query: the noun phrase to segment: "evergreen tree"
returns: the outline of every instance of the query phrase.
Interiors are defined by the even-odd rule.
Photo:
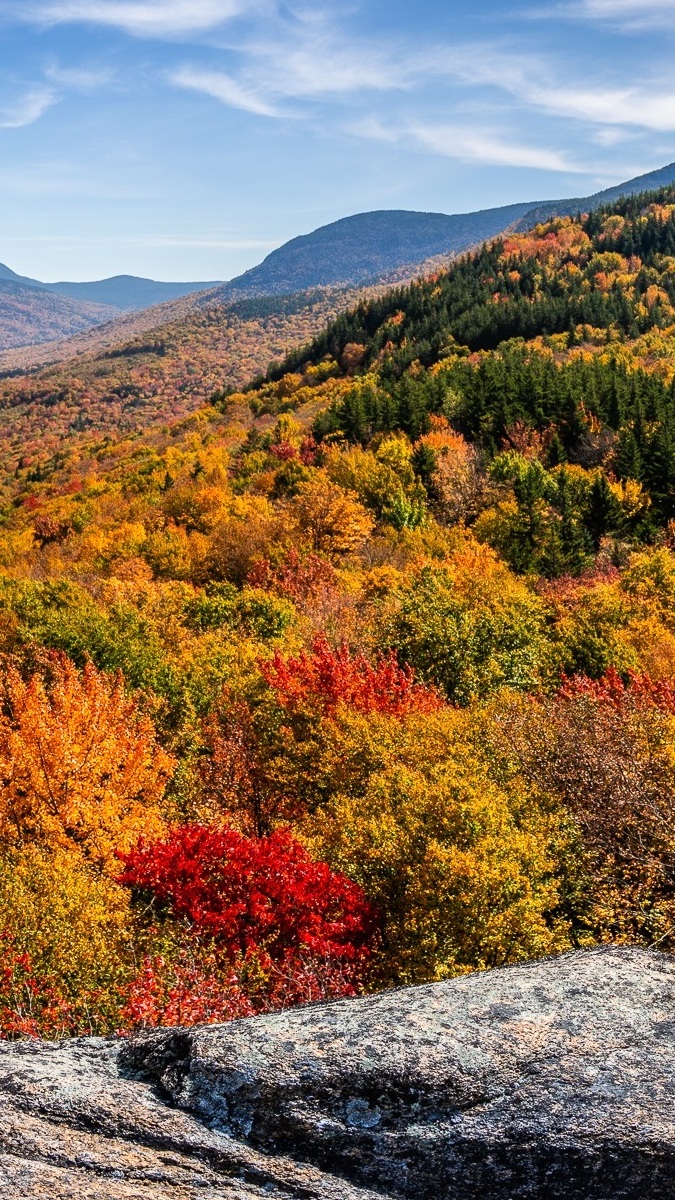
[[[417,446],[412,457],[412,466],[415,473],[421,481],[430,496],[433,489],[433,478],[437,465],[437,457],[436,453],[431,446],[423,443]]]
[[[651,440],[648,454],[645,459],[645,480],[650,491],[656,513],[661,521],[665,523],[675,518],[675,451],[672,437],[669,430],[664,424],[660,424]]]
[[[617,530],[621,519],[621,513],[619,504],[611,489],[604,473],[598,471],[591,486],[584,516],[584,524],[590,535],[595,551],[599,549],[603,537],[609,533]]]
[[[567,454],[556,428],[549,444],[546,458],[547,466],[552,469],[567,461]]]
[[[564,570],[569,574],[577,575],[587,566],[590,547],[588,534],[581,524],[571,491],[569,473],[566,469],[557,473],[556,488],[553,503],[560,516],[559,535]]]
[[[615,461],[616,473],[621,480],[632,479],[642,482],[643,476],[643,469],[642,458],[634,432],[632,427],[628,426],[621,430],[617,443],[615,455]]]

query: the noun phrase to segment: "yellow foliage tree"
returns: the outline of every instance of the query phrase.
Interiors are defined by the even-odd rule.
[[[36,673],[26,683],[15,669],[8,670],[4,683],[4,711],[0,717],[0,837],[6,845],[34,843],[80,849],[94,865],[111,869],[116,865],[115,851],[129,849],[142,836],[161,834],[162,822],[159,806],[174,763],[156,742],[151,721],[137,711],[133,701],[125,694],[121,680],[109,677],[88,665],[81,674],[64,655],[54,662],[50,684]]]
[[[265,498],[246,495],[234,498],[227,515],[220,520],[211,533],[208,560],[208,572],[212,578],[223,579],[243,585],[255,561],[270,555],[281,538],[282,530],[280,521],[269,502]]]
[[[298,494],[291,506],[291,512],[301,533],[307,537],[314,551],[338,557],[358,549],[371,533],[374,526],[373,520],[354,493],[332,482],[324,471],[318,471],[311,479],[300,485]]]
[[[25,1032],[35,1028],[45,1037],[77,1033],[103,1033],[118,1029],[125,985],[134,973],[133,922],[128,891],[88,866],[79,852],[58,848],[53,851],[33,845],[14,852],[0,861],[0,931],[3,941],[5,973],[0,996],[0,1026],[5,1034],[10,1031]],[[29,976],[39,983],[38,988],[27,986]]]
[[[449,977],[468,970],[499,966],[555,952],[568,944],[566,927],[552,916],[558,902],[554,857],[555,821],[539,808],[532,790],[516,778],[507,783],[496,782],[472,741],[468,721],[456,711],[446,710],[434,715],[415,715],[405,721],[352,717],[336,721],[334,742],[336,794],[302,826],[314,854],[359,883],[380,912],[384,926],[379,976],[384,983],[409,984]]]

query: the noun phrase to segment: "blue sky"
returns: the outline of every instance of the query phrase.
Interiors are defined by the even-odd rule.
[[[279,0],[0,0],[0,259],[18,271],[49,280],[95,278],[124,271],[166,279],[229,278],[256,262],[282,241],[350,213],[381,207],[457,212],[523,200],[583,195],[675,160],[675,0],[570,0],[511,4],[509,0],[357,0],[284,3]]]

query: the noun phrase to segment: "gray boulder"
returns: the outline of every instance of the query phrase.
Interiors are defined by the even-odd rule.
[[[626,948],[605,948],[446,982],[209,1027],[154,1031],[125,1043],[87,1039],[58,1044],[0,1044],[0,1194],[14,1197],[189,1198],[247,1200],[268,1195],[323,1200],[470,1200],[559,1200],[664,1200],[675,1193],[675,958]]]

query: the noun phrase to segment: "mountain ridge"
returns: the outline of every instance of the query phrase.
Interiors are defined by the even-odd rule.
[[[525,202],[463,214],[451,214],[381,209],[346,217],[288,241],[247,272],[224,284],[217,282],[168,283],[125,274],[91,282],[60,282],[49,284],[19,274],[0,263],[0,351],[59,341],[130,313],[141,312],[159,304],[208,293],[210,302],[227,304],[248,299],[289,296],[319,288],[366,287],[407,275],[411,278],[433,268],[434,260],[447,260],[509,231],[523,232],[552,217],[594,210],[613,200],[675,182],[675,162],[587,197],[549,201]]]
[[[122,312],[134,311],[219,286],[223,281],[183,282],[165,282],[128,274],[121,274],[100,280],[77,282],[63,281],[48,283],[18,274],[5,264],[0,263],[0,281],[58,294],[73,299],[111,306]]]
[[[404,210],[377,210],[344,218],[288,242],[267,256],[262,263],[221,287],[218,292],[225,300],[268,294],[283,294],[319,286],[350,286],[373,283],[388,271],[410,266],[438,256],[459,254],[482,242],[511,230],[524,231],[553,216],[594,210],[615,199],[653,189],[675,182],[675,162],[587,197],[522,203],[461,214],[415,213]],[[389,257],[383,256],[381,236],[388,228],[395,236]],[[359,262],[357,274],[344,271],[350,263]],[[325,267],[321,267],[321,256],[329,250]],[[362,235],[359,241],[349,238],[356,230]],[[317,251],[320,257],[318,269],[314,264]],[[423,218],[423,223],[414,222],[408,218]],[[413,222],[418,236],[413,238]]]
[[[229,299],[265,294],[282,294],[314,286],[334,286],[373,282],[382,274],[394,269],[425,260],[441,252],[459,252],[475,241],[497,235],[503,228],[525,215],[532,206],[527,202],[468,214],[451,214],[381,209],[342,218],[291,240],[268,255],[262,263],[221,287],[220,293]],[[334,251],[335,256],[322,271],[312,270],[311,257],[315,248]],[[345,256],[350,255],[347,241],[356,232],[365,235],[366,245],[360,240],[351,256],[352,272],[345,275]],[[389,254],[383,250],[382,235],[391,237]],[[291,278],[288,273],[290,263],[296,265],[296,274]],[[268,281],[261,286],[257,281],[261,279]]]
[[[121,318],[213,289],[214,285],[206,283],[184,284],[163,283],[134,276],[123,275],[89,283],[68,283],[46,284],[15,272],[0,262],[0,352],[25,347],[56,343]]]
[[[46,343],[75,335],[93,327],[115,319],[122,314],[120,309],[88,300],[74,300],[56,293],[43,290],[0,276],[0,351],[9,350],[21,345]]]

